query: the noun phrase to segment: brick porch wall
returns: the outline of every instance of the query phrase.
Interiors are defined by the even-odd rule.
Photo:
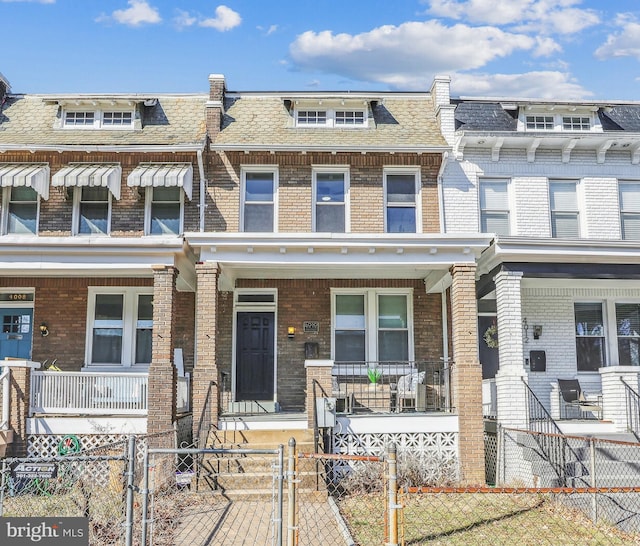
[[[475,264],[466,265],[454,265],[451,270],[453,280],[451,289],[452,341],[454,363],[452,380],[453,396],[453,403],[457,410],[459,421],[459,448],[461,479],[464,484],[485,484],[484,437],[484,426],[482,414],[482,374],[478,354],[477,309],[475,283]]]

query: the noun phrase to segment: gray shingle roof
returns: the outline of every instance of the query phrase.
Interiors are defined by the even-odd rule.
[[[443,147],[448,146],[439,129],[430,95],[385,96],[381,94],[382,101],[374,101],[369,112],[369,127],[361,129],[295,127],[293,111],[287,108],[285,97],[274,95],[242,95],[225,100],[225,114],[220,133],[214,137],[212,145],[222,147],[226,146],[305,147],[339,147],[343,148],[376,147],[388,148]]]
[[[636,105],[619,105],[606,109],[600,109],[599,115],[604,131],[617,131],[640,132],[640,106]]]
[[[148,107],[140,105],[142,125],[142,130],[114,130],[53,128],[57,118],[60,114],[57,102],[46,95],[9,95],[0,113],[0,144],[17,145],[86,146],[97,145],[114,146],[199,144],[203,142],[206,134],[205,119],[205,104],[208,98],[206,95],[158,95],[157,105]],[[103,99],[107,100],[110,96],[106,95]]]
[[[506,111],[499,103],[469,102],[462,102],[457,105],[455,112],[456,130],[489,131],[515,131],[517,128],[517,120]]]

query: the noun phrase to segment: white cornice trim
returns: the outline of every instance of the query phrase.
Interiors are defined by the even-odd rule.
[[[216,152],[242,151],[247,152],[261,151],[262,152],[300,152],[312,151],[317,152],[356,152],[365,153],[369,152],[374,153],[394,152],[399,153],[442,153],[450,151],[451,147],[446,145],[438,146],[398,146],[388,145],[374,146],[352,145],[294,145],[252,144],[248,145],[244,144],[211,144],[210,149]]]
[[[78,152],[100,152],[133,153],[140,152],[144,153],[165,152],[196,152],[205,150],[205,140],[200,143],[169,145],[94,145],[89,146],[85,145],[25,144],[8,144],[0,143],[0,154],[8,151],[47,152],[63,152],[67,151]]]

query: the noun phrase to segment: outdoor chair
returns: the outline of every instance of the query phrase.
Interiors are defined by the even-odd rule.
[[[354,394],[349,392],[346,384],[339,384],[337,377],[333,376],[332,379],[332,395],[336,400],[336,411],[340,413],[351,413],[353,408]]]
[[[583,392],[578,379],[557,379],[560,393],[560,417],[565,419],[586,417],[602,419],[602,398],[600,394],[589,397]]]
[[[417,394],[418,386],[423,384],[425,377],[425,371],[421,372],[416,372],[400,377],[397,384],[396,399],[396,408],[397,412],[401,412],[403,408],[417,409]]]

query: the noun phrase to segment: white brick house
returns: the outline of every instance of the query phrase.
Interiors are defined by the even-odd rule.
[[[626,388],[619,378],[622,374],[637,392],[640,356],[640,103],[547,101],[500,99],[455,99],[455,130],[444,136],[453,148],[439,178],[443,233],[478,231],[495,234],[494,240],[478,261],[479,345],[485,383],[486,409],[492,408],[503,423],[521,427],[528,423],[524,405],[525,381],[554,418],[564,417],[556,379],[578,379],[585,393],[603,393],[603,420],[588,425],[618,431],[627,431]],[[496,323],[498,348],[488,349],[484,334],[490,338]]]

